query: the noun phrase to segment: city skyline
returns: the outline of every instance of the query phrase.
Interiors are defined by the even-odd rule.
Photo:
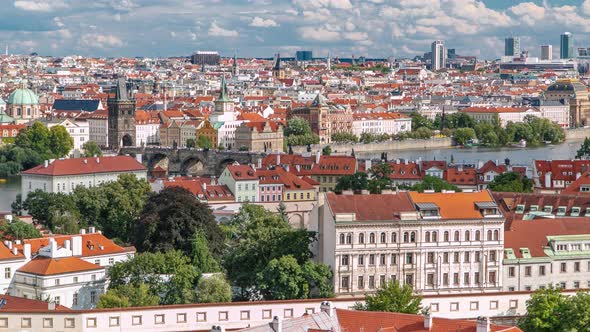
[[[240,57],[267,57],[278,52],[292,57],[297,50],[312,50],[315,56],[325,56],[330,52],[333,56],[412,57],[426,53],[434,40],[444,40],[447,47],[456,49],[458,54],[473,55],[488,59],[499,58],[504,52],[504,38],[511,35],[520,37],[522,49],[535,56],[540,56],[540,45],[559,45],[560,34],[569,30],[575,37],[574,48],[590,46],[590,1],[541,1],[514,3],[510,1],[432,0],[424,2],[400,1],[393,5],[381,1],[333,0],[314,2],[295,0],[274,1],[264,0],[237,1],[123,0],[101,0],[90,3],[79,0],[17,0],[11,2],[0,15],[3,24],[0,28],[0,43],[9,45],[10,54],[36,53],[55,56],[74,55],[107,57],[130,56],[172,56],[189,55],[198,48],[216,50],[225,56],[231,56],[236,48]]]

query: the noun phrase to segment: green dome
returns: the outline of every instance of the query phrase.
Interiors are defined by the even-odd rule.
[[[31,90],[26,88],[18,88],[12,92],[9,96],[8,100],[8,104],[15,105],[37,105],[39,102],[37,95]]]

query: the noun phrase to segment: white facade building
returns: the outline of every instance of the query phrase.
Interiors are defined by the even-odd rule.
[[[89,140],[94,141],[100,147],[108,147],[107,137],[108,139],[108,117],[107,112],[97,111],[84,116],[88,124],[89,129]]]
[[[128,156],[115,156],[113,157],[101,157],[81,158],[63,159],[47,161],[43,164],[28,170],[21,172],[21,187],[22,199],[25,200],[28,194],[36,190],[41,190],[46,192],[70,194],[77,186],[85,186],[89,187],[96,186],[103,183],[117,180],[119,175],[124,174],[133,174],[139,179],[147,179],[147,170],[143,165],[133,158]]]
[[[90,140],[90,135],[89,124],[87,121],[83,120],[65,119],[65,120],[54,122],[47,122],[46,124],[49,129],[55,126],[60,125],[64,127],[68,132],[72,138],[74,142],[74,146],[72,150],[69,154],[71,156],[79,155],[82,151],[83,144]]]
[[[358,137],[363,133],[396,135],[402,132],[407,132],[411,131],[411,127],[412,121],[411,117],[398,113],[355,113],[353,116],[353,121],[352,130],[354,135]]]
[[[447,52],[443,41],[438,40],[431,43],[431,67],[432,71],[437,71],[445,68],[446,66]]]

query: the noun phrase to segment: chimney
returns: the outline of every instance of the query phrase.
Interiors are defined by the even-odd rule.
[[[142,163],[142,154],[136,154],[136,157],[135,158],[137,162]]]
[[[296,170],[298,173],[301,171],[301,167],[298,163],[296,166],[295,164]]]
[[[49,162],[50,161],[46,160],[44,162],[44,168],[47,168],[49,164]]]
[[[203,182],[203,186],[202,186],[204,191],[208,190],[207,189],[207,183],[205,182]]]
[[[427,313],[424,317],[424,328],[428,330],[431,330],[432,326],[432,317],[430,313]]]
[[[71,250],[71,240],[65,240],[64,243],[64,248],[69,249],[67,250]]]
[[[56,310],[56,303],[54,301],[50,301],[49,303],[48,301],[48,310],[52,310],[50,311]]]
[[[576,180],[581,177],[581,173],[579,172],[577,172],[576,175]]]
[[[98,156],[96,159],[96,163],[99,164],[100,163],[100,159]]]
[[[9,250],[12,250],[13,246],[13,242],[12,241],[8,241],[7,246]]]
[[[286,172],[290,172],[290,165],[288,164],[286,165],[285,166],[285,170]]]
[[[257,161],[257,165],[258,169],[261,169],[262,167],[262,160],[260,157]]]
[[[281,159],[280,153],[278,153],[276,157],[276,165],[280,165]]]
[[[89,227],[89,228],[88,232],[91,233],[95,233],[96,229],[94,226],[93,226]]]
[[[81,230],[80,228],[80,234],[85,235],[86,233],[86,229],[82,228]]]
[[[270,324],[270,325],[274,332],[282,332],[282,322],[279,316],[275,316]]]
[[[544,183],[546,188],[551,188],[552,186],[552,176],[551,172],[546,172],[545,175]]]
[[[25,259],[30,259],[31,257],[31,244],[27,243],[23,245],[23,253],[25,257]]]
[[[12,252],[15,257],[18,253],[18,251],[17,247],[13,247]]]
[[[476,327],[476,332],[490,332],[490,322],[488,317],[479,317],[477,318]]]
[[[87,158],[86,160],[85,158],[83,161],[84,164],[87,164],[88,162]]]
[[[50,238],[49,242],[50,248],[50,257],[54,258],[56,256],[57,248],[57,244],[55,240],[56,239]]]
[[[319,151],[317,151],[316,156],[316,161],[315,159],[316,164],[319,164],[321,156],[321,152]]]
[[[323,312],[327,314],[327,315],[331,317],[333,314],[333,308],[334,310],[332,303],[329,301],[325,301],[321,303],[320,308],[321,312]]]
[[[371,159],[367,159],[365,162],[365,167],[366,171],[369,171],[372,167],[372,161]]]
[[[82,237],[80,236],[74,236],[71,238],[72,244],[72,255],[75,256],[81,256],[82,254]]]

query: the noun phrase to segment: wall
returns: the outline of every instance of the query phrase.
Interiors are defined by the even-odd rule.
[[[590,128],[578,128],[576,129],[570,129],[565,131],[566,135],[566,140],[582,140],[587,137],[590,137]]]
[[[427,140],[417,139],[409,139],[402,141],[390,141],[366,144],[330,144],[333,154],[350,154],[354,148],[355,153],[362,152],[376,152],[402,150],[412,150],[438,148],[451,147],[452,142],[452,138],[432,138]],[[307,152],[307,146],[295,146],[292,150],[296,153],[303,153]],[[316,144],[311,146],[313,153],[320,151],[325,145]]]

